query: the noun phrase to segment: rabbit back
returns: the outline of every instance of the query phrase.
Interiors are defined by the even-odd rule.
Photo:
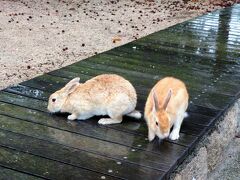
[[[109,114],[109,111],[113,112],[121,110],[126,114],[131,112],[135,109],[137,101],[137,97],[135,89],[129,81],[120,76],[113,74],[103,74],[93,78],[78,86],[74,93],[70,94],[68,99],[66,103],[66,107],[71,107],[65,111],[69,111],[71,109],[75,111],[90,113],[96,115],[104,115]]]

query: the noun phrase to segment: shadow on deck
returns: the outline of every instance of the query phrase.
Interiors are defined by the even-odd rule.
[[[53,179],[158,179],[168,178],[170,173],[186,158],[201,138],[214,124],[219,118],[239,96],[240,84],[240,4],[233,7],[211,13],[155,33],[120,47],[111,50],[63,68],[35,78],[4,90],[0,92],[0,171],[3,178],[13,178],[34,179],[38,178]],[[84,121],[68,122],[65,115],[49,115],[46,108],[49,94],[60,88],[73,77],[80,76],[82,81],[103,73],[115,73],[121,75],[132,82],[138,93],[138,108],[142,111],[149,91],[158,80],[166,76],[174,76],[184,81],[187,85],[190,95],[189,117],[185,119],[181,131],[180,140],[172,142],[170,140],[147,142],[147,129],[144,120],[139,121],[129,118],[125,118],[122,124],[106,126],[99,126],[96,121],[100,118],[94,118]]]

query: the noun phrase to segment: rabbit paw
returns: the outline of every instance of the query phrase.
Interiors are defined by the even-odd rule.
[[[153,132],[150,128],[148,131],[148,140],[151,142],[155,137],[155,135],[154,130]]]
[[[175,131],[172,131],[169,137],[171,140],[177,140],[179,137],[179,133]]]
[[[109,118],[101,118],[98,122],[98,124],[106,125],[111,124],[116,124],[121,123],[121,121]]]
[[[72,114],[68,116],[68,120],[73,120],[77,119],[77,116],[73,114]]]

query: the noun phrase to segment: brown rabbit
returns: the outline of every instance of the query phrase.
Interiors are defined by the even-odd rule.
[[[188,102],[189,96],[185,84],[181,81],[175,78],[171,77],[166,77],[158,82],[152,89],[147,99],[145,107],[145,117],[148,127],[148,137],[149,141],[152,141],[156,135],[161,139],[167,138],[168,136],[171,140],[175,140],[179,138],[179,133],[181,125],[183,120],[187,115],[186,110],[188,106]],[[169,135],[172,125],[173,129],[170,135]]]
[[[99,124],[108,124],[121,123],[123,115],[127,115],[136,118],[141,118],[141,113],[135,110],[137,99],[136,91],[130,82],[120,76],[112,74],[104,74],[95,77],[89,80],[84,83],[79,83],[80,78],[76,78],[72,80],[68,83],[61,89],[52,94],[49,99],[48,106],[48,110],[51,112],[67,112],[72,114],[68,116],[68,120],[76,120],[74,119],[84,120],[96,115],[107,115],[111,118],[103,118],[98,121]]]

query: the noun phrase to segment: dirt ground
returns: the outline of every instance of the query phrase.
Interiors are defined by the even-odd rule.
[[[2,70],[0,72],[0,89],[34,77],[38,75],[67,65],[98,53],[126,43],[138,38],[167,27],[187,20],[218,8],[232,4],[234,2],[218,3],[214,0],[214,5],[206,1],[190,0],[191,1],[157,0],[78,0],[0,0],[0,66]]]

